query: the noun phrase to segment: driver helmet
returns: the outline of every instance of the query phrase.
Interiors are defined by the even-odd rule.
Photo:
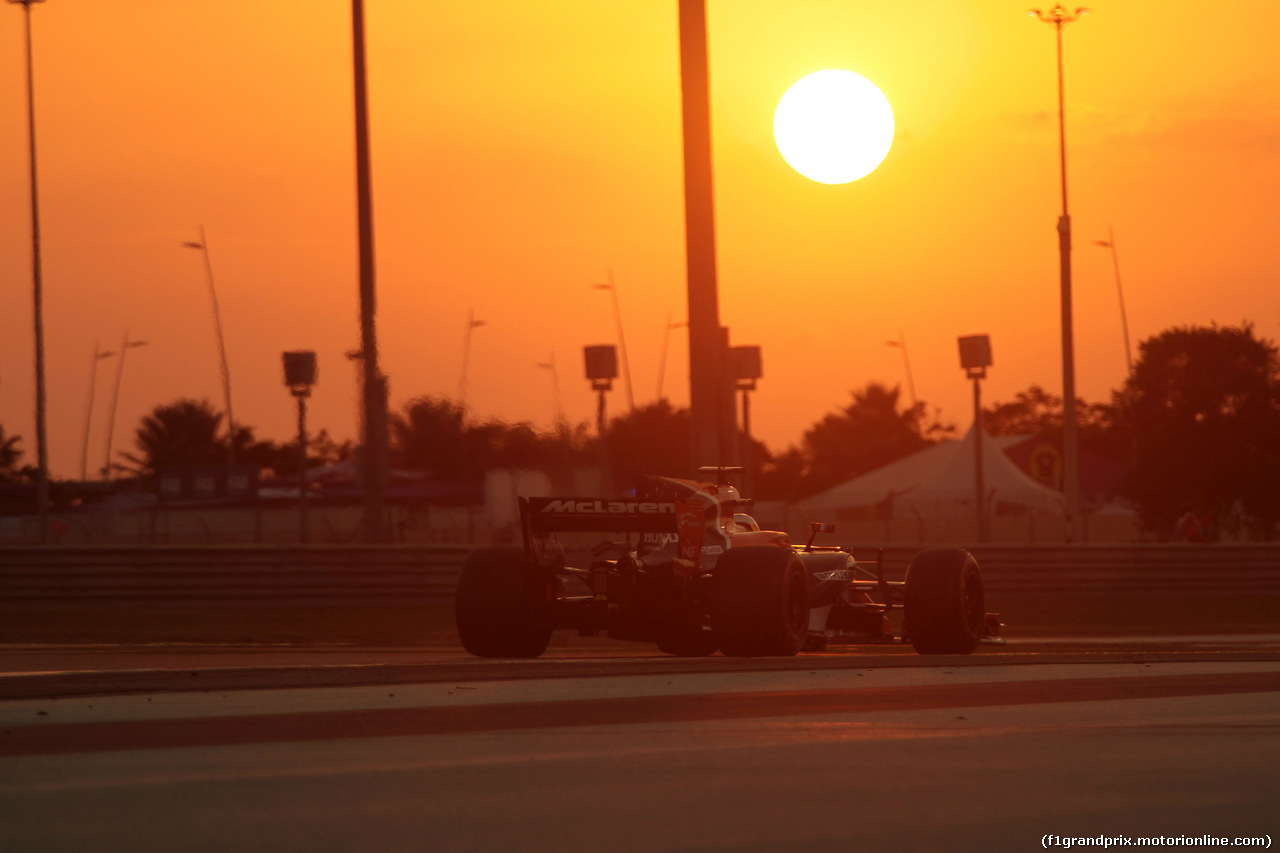
[[[736,488],[729,484],[716,484],[716,496],[717,500],[724,504],[732,505],[736,505],[742,502],[740,494]]]

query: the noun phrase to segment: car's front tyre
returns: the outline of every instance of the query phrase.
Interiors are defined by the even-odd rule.
[[[809,579],[800,557],[792,549],[772,546],[750,546],[726,551],[719,559],[712,575],[710,611],[713,634],[721,651],[727,656],[792,656],[800,650],[807,634],[810,614]]]
[[[976,559],[964,549],[930,549],[918,553],[909,564],[905,585],[905,606],[906,632],[915,650],[921,654],[970,654],[975,650],[982,636],[985,614],[985,598],[983,581]]]

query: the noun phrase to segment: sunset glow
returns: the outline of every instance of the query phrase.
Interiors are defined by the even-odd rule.
[[[957,336],[988,333],[999,357],[982,388],[985,401],[1007,400],[1034,383],[1061,392],[1058,219],[1061,210],[1054,31],[1016,4],[707,0],[707,18],[720,316],[736,344],[761,345],[767,372],[752,397],[752,432],[779,451],[870,381],[906,386],[902,354],[883,341],[905,340],[919,398],[963,430],[970,420],[971,390],[956,359]],[[78,477],[95,340],[112,349],[126,331],[149,346],[131,352],[121,380],[114,446],[129,451],[141,416],[184,395],[223,405],[219,350],[201,254],[182,247],[204,228],[214,271],[237,421],[276,441],[291,438],[297,416],[280,371],[281,351],[315,350],[321,377],[309,402],[309,423],[342,439],[356,436],[358,318],[350,3],[343,0],[141,0],[127,4],[55,0],[32,5],[51,471]],[[663,357],[670,402],[688,405],[687,335],[667,325],[687,319],[680,78],[676,3],[485,0],[457,5],[384,0],[366,5],[379,346],[393,410],[419,395],[453,396],[460,382],[468,311],[487,321],[469,340],[466,403],[475,417],[525,421],[548,430],[560,409],[571,424],[591,421],[596,401],[582,373],[582,346],[618,341],[612,302],[590,288],[612,269],[638,407],[652,402]],[[1090,3],[1091,14],[1064,30],[1066,129],[1072,214],[1077,390],[1088,401],[1106,401],[1127,373],[1111,250],[1092,245],[1114,232],[1133,346],[1175,325],[1254,322],[1260,337],[1280,337],[1280,86],[1272,34],[1280,30],[1280,3],[1247,0],[1219,10],[1193,3]],[[0,2],[0,422],[34,465],[35,431],[25,69],[21,6]],[[895,126],[889,159],[866,178],[836,189],[799,178],[777,152],[772,124],[781,94],[815,69],[854,68],[891,97]],[[101,362],[87,467],[101,467],[115,360]],[[611,414],[625,410],[621,387],[609,399]]]

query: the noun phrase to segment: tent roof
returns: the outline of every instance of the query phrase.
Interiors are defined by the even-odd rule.
[[[1001,443],[984,432],[982,446],[984,488],[991,505],[1010,504],[1048,512],[1061,512],[1066,505],[1063,494],[1034,480],[1014,464],[1001,448]],[[950,457],[933,472],[932,476],[902,496],[900,505],[927,514],[936,514],[941,505],[973,504],[975,485],[974,427],[972,426]]]
[[[891,499],[896,509],[913,510],[926,515],[952,514],[973,503],[975,474],[974,434],[972,427],[961,440],[946,440],[796,503],[795,509],[807,515],[828,514],[837,509],[872,505]],[[984,486],[990,500],[998,504],[1011,504],[1052,512],[1060,512],[1065,502],[1062,494],[1035,481],[1018,468],[1003,452],[1003,448],[1023,440],[1026,436],[992,437],[983,431],[983,452]]]
[[[961,442],[947,439],[862,475],[797,502],[795,506],[801,510],[810,506],[827,508],[868,506],[882,501],[891,494],[900,494],[923,483],[949,459]]]

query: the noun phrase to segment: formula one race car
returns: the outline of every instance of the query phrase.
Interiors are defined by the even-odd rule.
[[[859,563],[845,548],[814,545],[816,534],[834,532],[834,525],[814,523],[806,546],[792,545],[786,533],[762,530],[746,511],[751,507],[724,478],[736,468],[701,469],[717,473],[717,484],[654,477],[638,497],[623,499],[567,497],[520,498],[523,546],[489,546],[471,551],[462,568],[456,591],[456,623],[465,650],[481,657],[537,657],[546,650],[553,629],[572,628],[583,634],[652,643],[672,655],[790,656],[801,650],[822,650],[829,643],[910,642],[920,654],[971,654],[981,640],[999,641],[999,616],[985,612],[982,575],[974,557],[963,549],[926,549],[911,559],[905,581],[886,581],[881,558]],[[903,609],[904,636],[893,636],[888,615],[896,606]]]

